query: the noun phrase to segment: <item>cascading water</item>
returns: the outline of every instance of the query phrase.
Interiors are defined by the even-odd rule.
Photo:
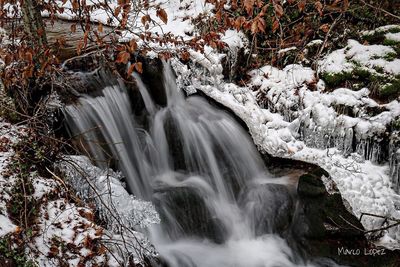
[[[280,221],[289,221],[284,215],[289,212],[292,200],[283,180],[270,178],[257,151],[244,130],[226,113],[213,107],[202,98],[194,97],[185,98],[175,85],[175,79],[170,69],[164,66],[164,82],[166,90],[167,107],[160,107],[155,104],[139,77],[136,78],[146,111],[145,127],[133,114],[128,95],[124,86],[106,86],[99,97],[84,96],[79,99],[79,103],[66,108],[70,128],[74,134],[81,134],[85,140],[86,148],[99,165],[107,166],[110,152],[125,176],[130,191],[138,197],[154,201],[162,220],[161,225],[149,229],[150,239],[170,267],[222,267],[297,266],[306,264],[289,247],[286,241],[276,234]]]

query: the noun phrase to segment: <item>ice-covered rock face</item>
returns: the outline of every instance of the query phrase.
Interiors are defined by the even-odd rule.
[[[218,102],[226,106],[248,125],[249,131],[260,151],[264,151],[273,155],[289,157],[315,163],[326,169],[337,184],[343,196],[349,203],[354,213],[359,216],[364,212],[399,218],[400,197],[392,190],[398,188],[398,162],[397,157],[398,143],[389,141],[396,139],[397,134],[390,131],[391,126],[400,115],[400,103],[396,100],[386,104],[380,104],[370,98],[370,91],[367,87],[356,91],[346,88],[327,90],[325,82],[311,69],[298,65],[290,65],[281,70],[270,66],[251,71],[251,81],[246,87],[224,82],[213,70],[218,68],[217,63],[211,58],[218,58],[218,53],[212,51],[206,58],[202,57],[202,67],[210,70],[192,66],[192,71],[178,63],[173,65],[178,75],[178,84],[187,84],[181,88],[189,91],[200,90]],[[320,62],[320,70],[328,70],[334,73],[353,70],[354,64],[352,58],[372,72],[383,69],[387,78],[398,72],[396,60],[377,60],[394,52],[390,47],[377,45],[369,46],[350,40],[347,48],[334,51]],[[389,246],[399,246],[398,226],[387,231],[384,243]],[[382,223],[381,219],[370,217],[363,217],[363,224],[368,230],[380,227]],[[192,58],[196,61],[199,56],[193,53]],[[384,164],[390,159],[390,169]]]
[[[68,182],[76,191],[78,196],[84,200],[89,201],[94,201],[99,217],[107,226],[104,230],[104,237],[105,242],[113,240],[112,244],[107,246],[115,256],[116,262],[107,262],[111,266],[118,266],[119,262],[125,262],[128,258],[132,259],[136,262],[141,262],[143,255],[151,257],[156,255],[154,248],[150,243],[145,235],[137,230],[146,228],[153,224],[158,224],[160,221],[159,215],[151,202],[141,200],[128,193],[121,181],[121,174],[108,169],[102,169],[93,165],[87,156],[65,156],[64,160],[58,165],[59,169],[63,172]]]

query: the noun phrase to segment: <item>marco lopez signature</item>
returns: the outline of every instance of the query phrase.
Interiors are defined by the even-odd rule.
[[[357,256],[362,255],[377,256],[381,256],[386,254],[385,249],[371,248],[354,248],[338,247],[338,255],[344,255]]]

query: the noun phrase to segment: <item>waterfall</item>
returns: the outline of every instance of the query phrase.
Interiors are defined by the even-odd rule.
[[[174,75],[168,66],[164,66],[164,82],[167,100],[167,106],[159,106],[152,99],[144,84],[136,74],[135,78],[146,110],[140,119],[133,113],[127,90],[122,85],[108,86],[103,88],[100,96],[82,96],[76,104],[66,107],[66,113],[69,126],[73,134],[83,139],[82,145],[99,166],[107,167],[113,162],[124,174],[128,188],[136,196],[154,202],[162,220],[161,224],[148,229],[151,241],[167,264],[172,267],[233,267],[302,266],[306,264],[277,233],[287,226],[279,221],[288,221],[292,199],[282,179],[271,178],[249,136],[230,115],[212,106],[205,100],[196,96],[185,98],[177,88]]]

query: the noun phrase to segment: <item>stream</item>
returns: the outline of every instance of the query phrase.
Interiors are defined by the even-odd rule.
[[[136,196],[154,203],[161,218],[161,223],[146,230],[151,241],[167,266],[176,267],[247,267],[292,266],[319,266],[316,262],[303,257],[290,237],[291,221],[296,200],[295,189],[287,177],[275,178],[268,172],[260,155],[247,133],[230,114],[211,105],[204,99],[198,96],[185,97],[177,88],[174,75],[169,67],[165,65],[163,77],[167,104],[162,106],[156,104],[138,75],[134,75],[145,107],[144,115],[134,114],[130,98],[126,89],[123,85],[105,86],[99,96],[83,95],[76,104],[66,107],[66,111],[69,127],[74,135],[82,134],[86,142],[86,149],[98,165],[105,168],[113,164],[124,173],[129,191]],[[332,262],[323,266],[336,266]]]

